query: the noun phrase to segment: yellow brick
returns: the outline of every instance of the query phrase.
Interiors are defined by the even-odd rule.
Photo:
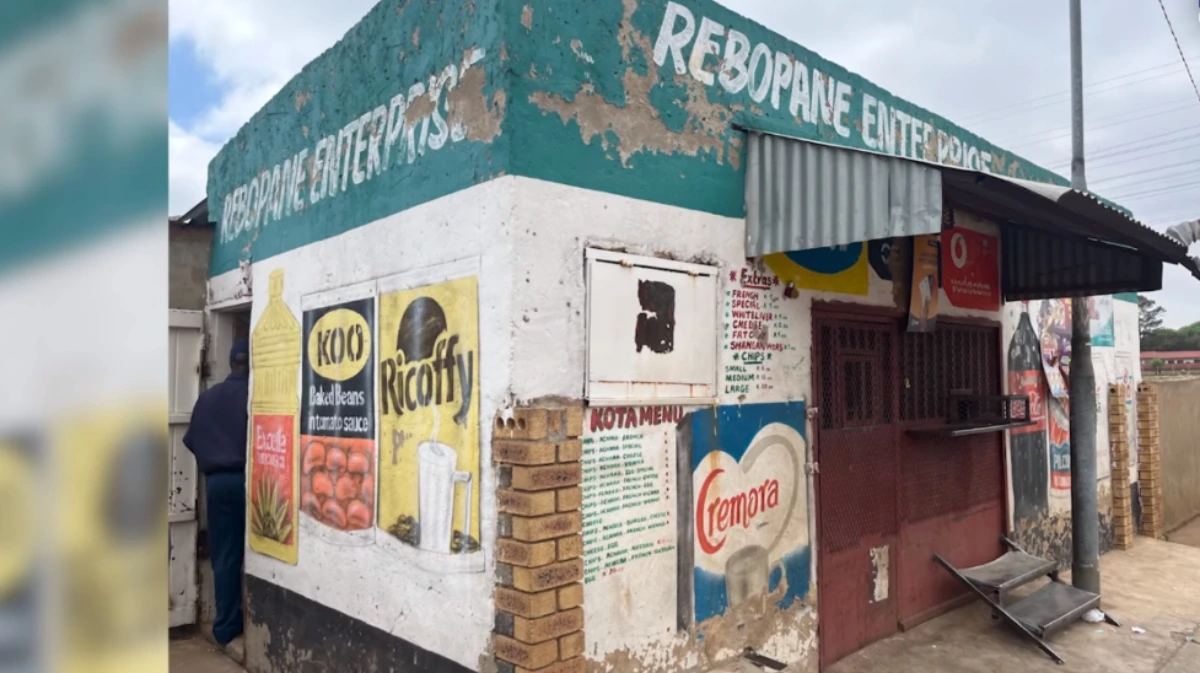
[[[582,489],[576,486],[557,490],[555,493],[556,501],[556,509],[561,512],[579,510],[582,503]]]
[[[521,490],[546,490],[578,485],[582,479],[581,467],[579,463],[538,466],[513,466],[512,471],[512,487]]]
[[[497,558],[499,562],[526,568],[543,566],[556,561],[556,547],[553,541],[536,542],[532,543],[509,538],[501,538],[497,544]]]
[[[502,412],[497,414],[494,425],[493,436],[497,438],[508,439],[543,439],[547,437],[548,427],[547,409],[514,409],[507,412]]]
[[[581,609],[576,609],[560,612],[536,619],[528,619],[521,617],[514,617],[513,633],[517,640],[528,643],[539,643],[557,638],[564,635],[578,631],[583,628],[583,614]]]
[[[513,538],[523,541],[533,541],[548,540],[580,532],[582,528],[582,513],[577,511],[538,517],[530,517],[512,516],[513,527],[512,532]]]
[[[499,489],[498,494],[499,512],[528,516],[537,516],[554,513],[556,509],[556,499],[554,493],[547,491],[532,492],[509,489]]]
[[[578,438],[582,436],[583,420],[584,413],[582,407],[574,406],[553,410],[550,415],[550,436],[557,439]]]
[[[556,540],[557,550],[557,557],[559,561],[575,558],[582,556],[583,550],[583,540],[581,535],[572,535],[567,537],[563,537]]]
[[[495,634],[493,638],[494,651],[496,658],[519,666],[536,670],[544,667],[558,660],[557,641],[552,640],[536,644],[528,644],[506,636]]]
[[[579,461],[582,456],[582,440],[577,438],[575,439],[567,439],[562,441],[557,444],[557,461],[560,463],[567,463]]]
[[[558,605],[559,609],[568,609],[577,607],[583,604],[583,587],[582,583],[574,583],[558,589]]]
[[[495,601],[497,609],[519,616],[527,618],[533,618],[542,617],[554,613],[557,609],[557,590],[550,590],[538,593],[530,593],[506,587],[497,587],[495,593]]]
[[[493,443],[493,455],[496,462],[520,465],[547,465],[556,462],[556,454],[557,444],[552,442],[496,439]]]
[[[559,639],[559,653],[560,659],[570,659],[578,656],[582,656],[585,650],[585,643],[584,634],[581,630],[580,631],[564,636]]]
[[[566,433],[568,437],[582,437],[583,433],[583,428],[584,410],[582,406],[575,406],[566,408]]]
[[[513,586],[523,591],[537,592],[566,585],[582,580],[583,574],[583,564],[582,559],[573,559],[568,561],[560,562],[535,568],[513,567]]]

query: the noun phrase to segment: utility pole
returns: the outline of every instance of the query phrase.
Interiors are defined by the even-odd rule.
[[[1073,543],[1072,584],[1077,588],[1099,594],[1100,590],[1096,431],[1095,378],[1092,361],[1090,337],[1090,318],[1087,297],[1075,297],[1072,303],[1072,346],[1069,388],[1070,410],[1072,535]],[[1072,166],[1071,187],[1077,190],[1086,190],[1084,151],[1083,92],[1081,30],[1081,0],[1069,0],[1072,119]]]

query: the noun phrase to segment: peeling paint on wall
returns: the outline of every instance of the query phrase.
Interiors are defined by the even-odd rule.
[[[508,22],[530,38],[510,45],[513,78],[508,85],[514,105],[509,131],[517,138],[535,139],[544,152],[512,155],[515,173],[733,216],[743,214],[743,184],[740,136],[733,124],[861,149],[973,168],[979,170],[1062,184],[1066,180],[991,144],[940,117],[900,99],[840,67],[709,0],[603,0],[565,5],[547,0],[532,0],[505,12]]]
[[[325,238],[485,180],[503,172],[506,153],[498,146],[507,103],[500,52],[499,0],[463,0],[435,3],[412,3],[384,0],[332,48],[308,65],[238,132],[210,164],[208,192],[212,218],[219,224],[209,270],[215,275],[234,267],[244,258],[261,259]]]

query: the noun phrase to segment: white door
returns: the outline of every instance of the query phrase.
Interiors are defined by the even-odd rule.
[[[171,450],[169,489],[169,625],[173,627],[195,623],[198,586],[196,547],[198,525],[197,516],[197,470],[194,458],[182,441],[190,420],[191,412],[200,391],[201,358],[203,343],[203,313],[199,311],[170,310],[169,315],[169,415]]]

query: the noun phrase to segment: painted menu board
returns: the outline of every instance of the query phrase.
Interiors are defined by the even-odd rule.
[[[789,291],[777,276],[761,263],[749,263],[740,269],[731,271],[725,287],[721,316],[722,336],[720,372],[720,399],[725,402],[756,402],[783,399],[788,395],[786,376],[788,367],[799,365],[799,354],[796,348],[794,310],[797,302],[785,295]]]
[[[478,287],[475,275],[430,285],[384,293],[379,297],[379,401],[381,450],[378,485],[379,495],[378,526],[405,544],[436,554],[467,554],[479,551],[480,452],[479,415]]]
[[[695,620],[697,625],[753,599],[770,597],[782,610],[807,596],[810,583],[811,553],[809,532],[807,478],[803,468],[806,458],[804,402],[720,406],[697,411],[692,415],[691,450],[694,527],[694,592]]]
[[[676,462],[676,428],[685,413],[680,406],[595,407],[588,410],[584,427],[582,469],[585,617],[589,642],[604,643],[605,651],[626,646],[655,632],[670,633],[676,622],[677,502],[675,498]],[[647,584],[646,577],[657,578]]]
[[[344,531],[372,530],[374,519],[376,457],[374,393],[374,297],[366,297],[342,303],[305,310],[303,314],[304,336],[300,427],[301,465],[301,510],[307,515],[329,527]]]

